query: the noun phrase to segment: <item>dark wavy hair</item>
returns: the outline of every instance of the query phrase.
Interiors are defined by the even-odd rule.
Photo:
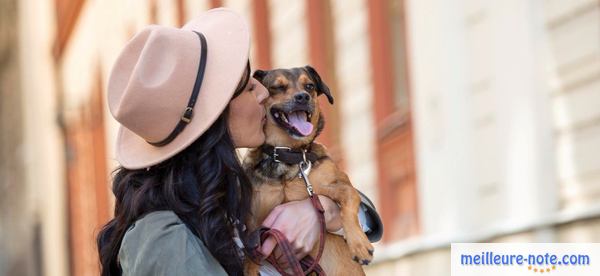
[[[161,210],[172,210],[204,244],[229,275],[243,275],[243,262],[233,238],[235,229],[241,230],[238,222],[245,222],[249,215],[252,189],[249,179],[244,173],[228,130],[228,106],[209,129],[193,143],[175,156],[148,169],[131,170],[121,167],[117,168],[114,173],[112,190],[116,199],[114,218],[107,223],[98,234],[97,239],[102,275],[121,275],[122,271],[118,259],[118,254],[125,232],[134,222],[150,212]],[[250,77],[249,65],[236,90],[234,98],[243,91]],[[246,241],[246,234],[242,231],[238,231],[242,241]]]

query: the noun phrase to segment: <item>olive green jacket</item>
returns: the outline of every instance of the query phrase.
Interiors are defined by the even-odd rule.
[[[156,211],[148,214],[134,223],[127,231],[123,239],[119,253],[119,261],[124,275],[142,275],[146,276],[161,275],[227,275],[224,269],[210,253],[201,240],[195,236],[177,216],[173,211]]]
[[[173,211],[154,211],[139,219],[128,229],[123,239],[119,253],[119,261],[124,275],[142,275],[146,276],[161,275],[227,275],[224,269],[211,254],[200,239],[192,233]],[[372,243],[382,238],[383,226],[374,206],[367,197],[361,194],[362,203],[359,213],[359,219],[363,228]]]

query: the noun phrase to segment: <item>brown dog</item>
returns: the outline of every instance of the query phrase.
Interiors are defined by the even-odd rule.
[[[329,197],[340,205],[343,225],[346,241],[338,235],[326,234],[326,242],[320,264],[328,275],[364,275],[361,264],[368,264],[372,259],[373,247],[359,225],[357,215],[361,198],[350,182],[346,174],[339,169],[329,157],[324,146],[314,141],[324,127],[324,119],[320,111],[317,99],[319,95],[325,94],[332,105],[334,100],[327,86],[312,67],[306,66],[301,68],[281,69],[266,71],[257,70],[254,75],[269,91],[270,95],[265,104],[268,120],[265,126],[266,140],[264,145],[249,152],[244,160],[244,168],[254,185],[253,212],[253,221],[247,224],[251,231],[255,230],[271,211],[276,206],[286,202],[307,199],[308,194],[305,184],[299,176],[299,165],[285,161],[302,155],[302,151],[306,150],[305,156],[312,161],[312,168],[308,177],[314,188],[314,193]],[[246,274],[256,275],[258,267],[252,263],[247,263]],[[314,258],[318,249],[317,244],[309,254]],[[277,149],[273,147],[284,147],[289,149]]]

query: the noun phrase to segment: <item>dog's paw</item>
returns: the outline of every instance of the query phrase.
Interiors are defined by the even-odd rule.
[[[347,242],[350,250],[351,255],[354,261],[362,265],[368,265],[372,261],[374,249],[372,245],[366,237],[359,236],[355,238],[347,238]]]

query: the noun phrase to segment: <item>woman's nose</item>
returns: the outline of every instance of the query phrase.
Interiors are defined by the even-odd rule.
[[[256,85],[257,95],[257,99],[260,104],[263,104],[266,99],[267,99],[269,95],[268,91],[265,86],[263,86],[260,82],[256,81],[257,82]]]

